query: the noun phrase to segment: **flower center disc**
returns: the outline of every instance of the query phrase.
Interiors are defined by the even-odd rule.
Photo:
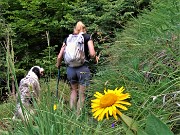
[[[109,93],[105,95],[100,99],[100,106],[103,108],[108,107],[114,104],[117,100],[117,96],[116,95],[112,93]]]

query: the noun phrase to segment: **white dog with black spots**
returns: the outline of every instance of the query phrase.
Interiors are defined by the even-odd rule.
[[[21,79],[19,86],[19,92],[17,92],[17,102],[15,114],[14,113],[13,119],[19,118],[23,120],[24,120],[26,116],[27,119],[29,115],[27,114],[34,114],[33,107],[33,102],[34,100],[38,101],[39,96],[40,92],[40,85],[39,80],[42,75],[43,77],[44,71],[44,69],[38,66],[33,66],[28,73],[23,79]],[[22,112],[22,107],[24,108],[23,110]],[[22,106],[21,105],[22,102]]]

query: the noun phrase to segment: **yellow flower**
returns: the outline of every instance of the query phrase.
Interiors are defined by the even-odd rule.
[[[122,92],[125,90],[124,87],[121,87],[121,88],[113,90],[108,89],[107,92],[105,89],[104,91],[104,95],[98,92],[97,92],[93,95],[97,98],[93,100],[91,100],[91,106],[93,114],[93,117],[98,119],[98,121],[102,120],[104,117],[105,114],[106,116],[106,118],[109,119],[109,115],[114,117],[117,121],[117,118],[118,120],[117,113],[120,117],[122,113],[118,110],[119,108],[123,110],[129,110],[123,105],[132,105],[128,102],[123,100],[130,98],[130,94],[128,93],[123,94]]]
[[[53,107],[54,111],[57,110],[57,105],[55,103]]]

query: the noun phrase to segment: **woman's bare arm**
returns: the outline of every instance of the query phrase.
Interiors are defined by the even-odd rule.
[[[62,61],[65,48],[66,44],[64,42],[59,53],[57,57],[57,61],[56,66],[59,67],[60,66]]]
[[[89,40],[88,42],[89,54],[92,59],[94,58],[96,62],[97,64],[99,59],[96,55],[96,52],[95,52],[93,40]]]

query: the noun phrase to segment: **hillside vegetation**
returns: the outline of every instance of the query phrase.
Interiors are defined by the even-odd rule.
[[[69,109],[68,101],[69,99],[69,87],[65,82],[61,81],[59,87],[60,97],[59,101],[53,96],[56,89],[56,80],[52,78],[49,82],[41,81],[43,91],[40,104],[36,104],[37,114],[24,124],[20,121],[15,122],[11,122],[12,112],[14,108],[14,101],[10,101],[6,104],[0,105],[0,124],[2,125],[0,128],[0,133],[17,135],[24,134],[30,135],[35,134],[40,135],[45,134],[49,135],[66,134],[73,134],[112,135],[110,134],[117,135],[121,134],[124,135],[173,135],[171,134],[180,135],[180,73],[179,62],[180,58],[179,54],[180,32],[180,2],[177,0],[164,0],[162,4],[161,0],[152,1],[152,10],[145,10],[137,17],[131,19],[124,27],[122,32],[115,33],[116,37],[114,42],[102,44],[105,48],[100,51],[101,56],[108,56],[108,58],[100,57],[100,65],[95,65],[96,71],[92,79],[92,83],[86,94],[87,94],[86,104],[84,108],[81,116],[77,118],[74,111]],[[98,121],[93,118],[90,106],[94,93],[97,92],[103,93],[104,89],[113,89],[125,86],[125,92],[131,93],[131,99],[128,101],[132,104],[127,111],[122,111],[122,113],[129,117],[128,122],[124,123],[122,119],[114,120],[113,117],[108,120]],[[59,104],[57,110],[53,110],[53,104],[55,103]],[[133,120],[135,121],[133,123],[129,122]]]
[[[161,2],[161,1],[153,3],[153,9],[150,13],[148,10],[143,12],[143,14],[138,17],[133,19],[126,25],[125,30],[121,33],[117,33],[117,37],[113,47],[108,48],[105,52],[110,56],[106,66],[101,67],[95,79],[102,85],[101,91],[103,91],[103,87],[102,83],[108,81],[106,87],[110,88],[114,88],[123,85],[132,95],[132,101],[133,105],[127,113],[135,118],[140,120],[140,122],[144,121],[146,117],[149,113],[154,113],[169,126],[172,130],[176,131],[176,134],[180,132],[179,130],[180,126],[179,124],[180,120],[180,108],[179,104],[180,100],[180,96],[179,91],[180,85],[180,62],[179,64],[180,56],[180,45],[179,47],[180,39],[180,16],[179,12],[180,8],[180,3],[176,1],[168,1]],[[99,89],[99,83],[96,87],[96,89]]]

